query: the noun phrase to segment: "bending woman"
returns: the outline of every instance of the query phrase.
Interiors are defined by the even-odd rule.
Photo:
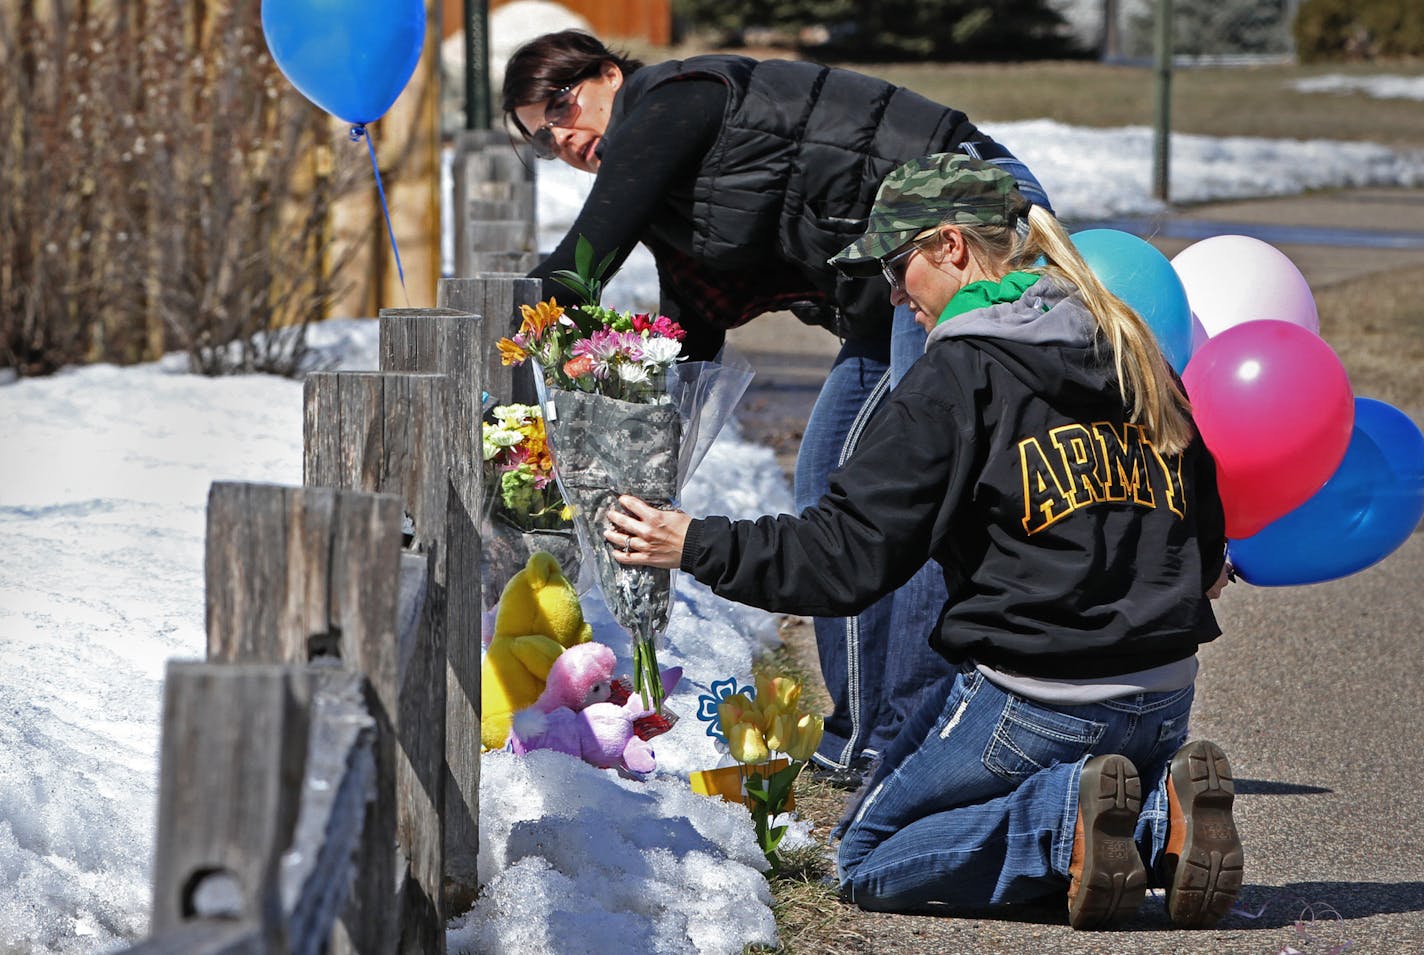
[[[1011,171],[1024,193],[1046,207],[1042,189],[1023,164],[971,123],[965,114],[873,77],[808,63],[716,55],[646,65],[617,54],[584,32],[566,31],[537,38],[514,53],[505,71],[504,115],[544,159],[559,159],[598,178],[566,238],[531,275],[542,278],[574,266],[574,248],[579,235],[594,243],[596,261],[612,250],[618,265],[639,241],[651,250],[658,266],[662,310],[688,330],[683,355],[694,360],[715,358],[728,330],[771,310],[788,310],[844,340],[803,434],[796,469],[797,510],[813,505],[828,488],[828,477],[855,449],[868,419],[924,347],[925,335],[904,309],[893,310],[881,275],[846,276],[826,261],[863,231],[876,188],[890,170],[917,156],[949,150],[983,158]],[[823,677],[834,704],[817,761],[822,767],[865,767],[948,667],[925,642],[944,594],[939,568],[928,567],[888,597],[851,615],[819,614],[814,622]],[[853,789],[859,777],[847,773],[842,779]]]
[[[941,153],[905,164],[885,180],[864,235],[834,259],[849,272],[881,271],[930,334],[926,355],[909,370],[819,504],[800,515],[737,521],[660,511],[626,496],[606,535],[626,564],[682,568],[733,600],[788,613],[852,613],[898,586],[930,555],[943,566],[948,595],[932,643],[956,671],[902,728],[842,836],[839,855],[842,890],[866,909],[907,910],[935,903],[969,906],[1021,902],[1066,892],[1069,922],[1079,928],[1107,926],[1133,914],[1150,883],[1164,885],[1170,919],[1181,926],[1212,925],[1230,909],[1243,879],[1229,764],[1215,744],[1186,740],[1199,645],[1220,635],[1209,601],[1224,585],[1224,521],[1211,458],[1195,432],[1186,399],[1145,322],[1100,284],[1049,211],[1030,205],[1003,170],[962,156]]]

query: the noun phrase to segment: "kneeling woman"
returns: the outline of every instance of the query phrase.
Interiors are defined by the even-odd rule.
[[[1143,320],[1099,283],[1052,214],[1027,202],[1007,174],[973,158],[941,153],[900,166],[880,186],[866,234],[832,260],[846,273],[879,269],[930,334],[926,352],[890,396],[824,498],[802,513],[735,522],[655,509],[627,496],[605,535],[627,564],[682,568],[730,599],[784,613],[850,615],[906,580],[930,556],[944,567],[949,598],[928,641],[958,669],[898,735],[842,836],[839,857],[843,892],[866,909],[907,910],[935,903],[971,906],[1029,901],[1065,891],[1073,927],[1104,927],[1134,913],[1150,881],[1165,886],[1169,916],[1179,926],[1212,925],[1230,909],[1242,880],[1242,852],[1231,814],[1232,784],[1227,759],[1211,742],[1186,742],[1199,645],[1220,635],[1210,604],[1224,583],[1224,522],[1212,460],[1195,432],[1185,397]]]

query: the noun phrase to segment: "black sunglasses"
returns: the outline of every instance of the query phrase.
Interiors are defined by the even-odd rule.
[[[919,243],[935,233],[937,227],[925,231],[913,237],[902,250],[894,253],[879,260],[881,271],[892,290],[904,291],[904,275],[909,260],[915,252],[921,251]]]
[[[534,153],[538,159],[552,160],[558,156],[559,146],[551,127],[567,127],[577,120],[582,110],[577,100],[578,92],[584,81],[578,83],[563,87],[551,96],[545,111],[543,124],[533,131],[530,138]]]

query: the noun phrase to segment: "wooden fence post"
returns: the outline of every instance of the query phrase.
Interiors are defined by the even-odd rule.
[[[527,271],[538,263],[533,150],[526,144],[514,144],[503,130],[466,130],[456,135],[454,168],[455,274],[468,277],[483,271]]]
[[[542,298],[542,282],[519,275],[490,273],[471,278],[447,278],[440,281],[437,291],[437,304],[443,307],[481,316],[479,327],[479,365],[486,373],[482,386],[498,404],[514,403],[536,404],[531,362],[519,367],[502,365],[496,343],[500,338],[514,335],[521,322],[520,305],[536,305]]]
[[[394,949],[399,922],[388,911],[395,893],[398,782],[416,774],[398,754],[411,747],[400,736],[437,731],[412,716],[403,722],[402,694],[426,692],[425,687],[406,689],[410,679],[401,666],[401,632],[397,627],[398,590],[401,562],[402,504],[398,496],[323,489],[215,482],[209,493],[206,568],[208,658],[219,662],[304,664],[314,659],[337,659],[369,680],[378,733],[376,752],[377,774],[383,784],[367,817],[361,871],[334,940],[336,951],[383,953]]]
[[[308,666],[170,663],[165,680],[158,830],[150,937],[126,951],[143,955],[314,955],[331,951],[334,928],[362,864],[361,835],[377,790],[376,727],[365,706],[364,677],[331,663]],[[385,828],[385,842],[394,843],[393,818]],[[385,885],[392,886],[387,858]]]
[[[310,374],[305,387],[304,480],[308,486],[337,487],[396,494],[404,504],[411,550],[426,557],[427,591],[424,622],[413,645],[399,648],[394,697],[383,700],[400,744],[396,778],[399,843],[409,868],[401,902],[402,952],[444,952],[444,909],[441,897],[443,858],[444,770],[446,550],[444,544],[449,488],[446,436],[449,383],[444,375],[353,373]]]
[[[478,887],[481,653],[481,548],[479,520],[483,489],[481,422],[484,369],[480,356],[482,318],[476,314],[438,309],[383,309],[380,314],[380,366],[383,371],[440,373],[448,378],[446,443],[450,483],[443,543],[449,585],[446,595],[446,761],[444,875],[448,914],[457,914],[472,905]]]
[[[161,934],[194,919],[218,918],[255,924],[272,952],[284,950],[279,864],[296,828],[307,749],[310,687],[290,669],[276,666],[220,666],[192,663],[170,663],[165,674],[159,796],[159,819],[153,880],[152,934]]]

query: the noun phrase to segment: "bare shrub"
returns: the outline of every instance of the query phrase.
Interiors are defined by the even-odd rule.
[[[261,34],[259,4],[207,0],[120,0],[114,3],[55,0],[0,0],[0,188],[0,363],[32,376],[78,361],[130,362],[151,359],[174,347],[187,351],[193,370],[216,375],[240,370],[296,374],[305,358],[305,329],[341,290],[335,284],[354,249],[336,250],[326,229],[329,205],[361,181],[359,161],[331,161],[346,130],[299,97],[272,63]]]

